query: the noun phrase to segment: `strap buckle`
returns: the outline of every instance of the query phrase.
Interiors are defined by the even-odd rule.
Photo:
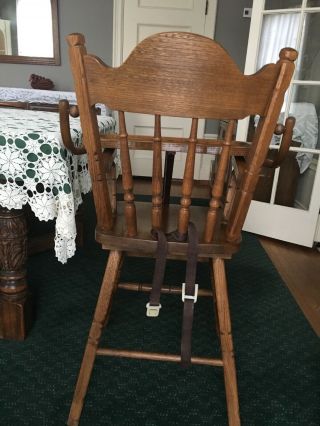
[[[146,312],[146,316],[149,317],[157,317],[159,316],[159,312],[161,308],[162,307],[160,303],[157,305],[150,305],[149,301],[146,305],[147,310]]]
[[[182,283],[182,300],[184,303],[186,299],[189,300],[193,300],[194,304],[195,303],[197,302],[198,292],[198,284],[195,284],[194,291],[194,295],[186,295],[185,292],[185,283]]]

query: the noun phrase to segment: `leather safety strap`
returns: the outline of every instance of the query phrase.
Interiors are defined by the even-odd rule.
[[[182,299],[184,303],[182,327],[181,348],[181,364],[184,368],[191,364],[191,348],[192,332],[194,308],[194,304],[197,299],[198,284],[195,284],[198,253],[198,234],[195,225],[191,222],[189,222],[188,231],[188,242],[187,259],[185,283],[183,286]]]
[[[159,311],[161,307],[160,300],[161,287],[164,279],[167,255],[167,248],[168,246],[166,237],[163,231],[159,229],[152,231],[153,236],[158,239],[156,254],[156,260],[154,273],[153,278],[151,291],[149,301],[146,306],[147,307],[147,311],[146,315],[150,317],[155,317],[159,315]]]
[[[189,221],[188,230],[188,239],[187,258],[185,282],[182,288],[182,299],[184,303],[182,325],[181,348],[181,363],[184,368],[191,364],[191,347],[194,305],[197,299],[198,285],[195,283],[198,253],[198,234],[195,225]],[[154,237],[158,239],[158,243],[156,253],[156,262],[149,302],[146,306],[147,308],[147,316],[151,317],[155,317],[159,315],[159,311],[161,307],[160,300],[161,288],[164,278],[166,262],[168,247],[167,238],[162,230],[151,230]],[[172,240],[173,233],[170,233],[170,240]]]

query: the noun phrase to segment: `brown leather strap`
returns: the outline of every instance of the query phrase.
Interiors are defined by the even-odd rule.
[[[157,230],[152,230],[152,235],[158,239],[156,254],[156,261],[152,284],[152,287],[150,295],[149,302],[146,306],[147,308],[147,316],[151,317],[155,317],[159,315],[159,311],[161,307],[160,302],[160,298],[161,288],[164,278],[166,262],[167,254],[167,240],[165,235],[163,231],[159,229],[155,229]]]
[[[187,260],[185,282],[183,285],[182,299],[184,303],[182,327],[181,348],[181,363],[183,367],[189,366],[191,362],[191,347],[194,305],[197,295],[197,284],[195,284],[198,253],[198,234],[195,225],[189,221],[188,230],[188,239]],[[147,316],[154,317],[159,316],[161,287],[163,282],[165,271],[167,253],[168,249],[167,238],[163,231],[159,230],[152,230],[152,234],[158,241],[156,256],[156,261],[150,297],[147,306]],[[170,241],[174,236],[174,232],[169,234]]]
[[[194,304],[196,300],[197,292],[197,286],[195,283],[198,252],[198,234],[195,225],[191,222],[189,222],[188,231],[188,242],[187,261],[184,291],[182,295],[184,302],[181,344],[181,364],[184,368],[191,364],[191,348],[192,330],[193,322]]]

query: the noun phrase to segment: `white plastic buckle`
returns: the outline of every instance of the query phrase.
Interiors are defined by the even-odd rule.
[[[162,306],[160,305],[162,304],[152,306],[149,302],[146,305],[147,310],[146,315],[148,317],[157,317],[159,316],[159,312]]]
[[[197,302],[198,290],[198,284],[195,284],[195,288],[194,295],[186,295],[185,292],[185,283],[182,283],[182,301],[184,302],[186,299],[193,300],[195,304]]]

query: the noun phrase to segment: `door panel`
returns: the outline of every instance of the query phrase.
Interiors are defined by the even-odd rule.
[[[194,0],[144,0],[140,0],[140,7],[146,7],[161,8],[185,10],[192,10],[194,6]]]
[[[144,38],[155,33],[165,31],[189,31],[201,34],[204,34],[206,17],[205,13],[206,7],[206,0],[189,1],[185,2],[176,0],[172,1],[164,0],[146,0],[142,1],[134,0],[124,0],[123,23],[123,60],[127,59],[126,58],[136,45],[139,42]],[[214,35],[212,31],[211,37]]]
[[[137,43],[138,43],[147,37],[152,35],[153,34],[160,32],[178,31],[191,32],[192,28],[189,26],[169,26],[164,24],[162,25],[142,24],[138,24],[137,29]]]
[[[145,174],[143,176],[152,176],[152,158],[153,156],[151,151],[144,151],[140,150],[138,151],[131,151],[130,156],[132,164],[133,174],[141,176],[141,170],[143,170]],[[139,124],[134,124],[137,123],[136,119],[132,125],[133,130],[133,134],[148,135],[153,135],[154,128],[153,125],[154,117],[144,117],[145,119],[149,119],[150,123],[149,127],[147,124],[143,125]],[[184,127],[183,122],[181,127],[171,127],[169,122],[166,126],[165,120],[162,119],[162,135],[165,136],[184,137]],[[184,170],[181,170],[181,167],[184,162],[185,154],[181,153],[176,153],[175,158],[174,171],[176,175],[182,174]],[[164,167],[164,154],[163,152],[162,163]]]
[[[121,2],[114,0],[114,7],[120,8],[119,3],[123,6],[122,13],[118,12],[118,24],[121,28],[121,37],[118,33],[118,49],[122,53],[117,55],[114,65],[119,65],[130,53],[137,44],[145,38],[155,33],[169,31],[179,31],[192,32],[213,37],[216,8],[216,0],[170,0],[125,0]],[[170,136],[189,137],[191,120],[162,117],[163,136]],[[146,115],[128,114],[126,116],[128,133],[133,133],[152,134],[154,118]],[[145,176],[150,176],[152,169],[152,156],[151,152],[132,154],[132,170],[134,175]],[[210,161],[199,155],[196,161],[195,179],[209,178],[210,168]],[[181,178],[183,174],[185,155],[177,154],[175,158],[175,163],[173,173],[173,178]],[[198,136],[203,138],[204,128],[204,120],[199,120]]]

